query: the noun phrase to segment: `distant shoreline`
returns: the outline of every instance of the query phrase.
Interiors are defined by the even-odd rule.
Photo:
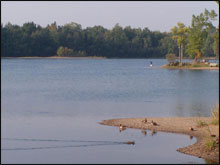
[[[117,58],[115,57],[116,58],[111,57],[113,58],[103,57],[94,56],[78,57],[63,57],[57,56],[41,57],[37,57],[33,56],[27,57],[23,56],[25,57],[0,57],[3,59],[15,59],[13,58],[17,59],[15,58],[22,59],[166,59],[164,58]]]
[[[197,142],[195,144],[185,147],[177,149],[177,151],[187,154],[196,156],[200,158],[203,158],[207,160],[213,162],[211,161],[219,163],[219,152],[218,147],[213,150],[209,151],[210,150],[206,150],[206,141],[208,137],[211,138],[215,139],[217,142],[219,139],[219,125],[211,125],[210,123],[212,119],[209,117],[161,117],[157,118],[147,117],[147,122],[149,123],[145,123],[141,122],[146,118],[125,118],[115,119],[105,120],[99,123],[103,125],[114,126],[120,127],[118,126],[121,124],[124,126],[129,128],[133,128],[145,130],[150,130],[168,132],[174,133],[187,134],[190,136],[194,136],[197,138]],[[197,124],[200,120],[208,124],[207,126],[202,127],[198,127]],[[155,126],[151,124],[150,124],[152,120],[158,124]],[[194,130],[192,131],[188,128],[192,127]],[[211,135],[215,135],[217,137],[211,137]]]
[[[42,59],[40,58],[45,59],[43,58],[48,59],[48,58],[51,59],[167,59],[165,58],[152,58],[154,57],[148,58],[149,57],[143,58],[115,58],[117,57],[113,58],[114,57],[110,58],[106,57],[93,56],[77,57],[67,57],[53,56],[43,57],[33,56],[29,56],[25,57],[27,56],[15,57],[6,57],[2,56],[4,57],[1,56],[2,59],[11,59],[16,58],[29,59],[33,59],[31,58],[36,59],[34,58],[39,59],[37,58]],[[212,60],[219,60],[218,58],[212,57],[208,57],[203,59]],[[184,58],[183,59],[188,60],[192,60],[194,59],[188,58]]]
[[[36,57],[32,56],[34,57],[0,57],[3,59],[17,59],[15,58],[22,59],[104,59],[107,57],[98,57],[94,56],[82,57],[63,57],[57,56],[43,57]]]

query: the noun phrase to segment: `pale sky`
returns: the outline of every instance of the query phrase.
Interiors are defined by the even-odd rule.
[[[148,28],[152,31],[158,30],[162,32],[168,31],[179,22],[183,22],[187,26],[191,25],[192,14],[197,15],[204,12],[205,7],[209,11],[212,9],[219,15],[219,7],[215,1],[141,1],[7,1],[1,1],[1,22],[4,25],[9,22],[22,26],[26,22],[33,22],[44,27],[56,21],[57,25],[63,25],[67,23],[74,22],[81,24],[83,29],[87,27],[92,27],[96,25],[100,25],[108,29],[112,29],[116,23],[123,27],[130,26],[133,28]],[[218,20],[213,23],[216,27],[218,24],[219,17],[218,15]]]

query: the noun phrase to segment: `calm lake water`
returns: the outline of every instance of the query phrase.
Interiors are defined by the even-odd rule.
[[[196,142],[195,138],[191,139],[186,135],[158,132],[152,136],[151,131],[147,131],[147,135],[142,134],[141,130],[133,129],[127,129],[123,132],[119,132],[119,128],[101,125],[97,122],[108,119],[115,118],[142,117],[180,117],[209,116],[211,108],[219,101],[219,71],[199,70],[173,70],[159,69],[157,67],[167,63],[167,60],[156,59],[45,59],[1,59],[1,111],[2,118],[1,128],[2,132],[1,139],[1,162],[4,163],[205,163],[205,160],[195,157],[177,152],[176,149],[182,147],[192,144]],[[135,145],[127,145],[122,142],[135,140]],[[153,63],[153,68],[148,68],[151,60]]]

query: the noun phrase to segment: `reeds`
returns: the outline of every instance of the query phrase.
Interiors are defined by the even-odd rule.
[[[219,104],[217,104],[212,108],[211,115],[212,119],[211,124],[218,125],[219,125]]]

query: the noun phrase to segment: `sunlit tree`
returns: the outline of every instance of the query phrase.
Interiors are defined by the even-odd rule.
[[[176,40],[179,48],[179,65],[182,66],[183,50],[184,46],[186,42],[187,37],[188,27],[186,27],[183,23],[179,22],[178,21],[177,26],[175,26],[171,29],[172,35],[172,39]]]
[[[189,33],[187,47],[187,52],[191,57],[196,59],[197,58],[200,56],[201,57],[204,52],[205,49],[203,49],[207,43],[206,41],[210,31],[211,31],[215,28],[214,27],[212,23],[213,20],[216,20],[217,15],[214,10],[212,10],[209,12],[206,8],[203,14],[202,12],[201,14],[197,16],[193,15],[192,17],[192,21],[191,26],[189,30]]]

